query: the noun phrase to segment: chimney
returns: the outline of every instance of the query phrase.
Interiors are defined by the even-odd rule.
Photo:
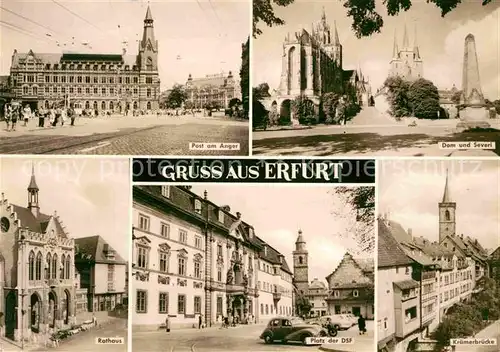
[[[282,265],[283,263],[283,255],[280,254],[279,256],[279,260]]]
[[[57,210],[54,210],[54,212],[53,216],[55,217],[59,216],[57,214]]]
[[[122,54],[123,56],[126,55],[126,48],[123,48],[122,50]]]
[[[410,228],[408,228],[407,232],[410,237],[412,237],[412,229]]]
[[[204,192],[204,199],[207,200],[207,197],[208,193],[206,189]]]
[[[236,215],[238,219],[241,219],[241,213],[240,212],[236,212]]]
[[[267,256],[267,245],[264,245],[263,249],[264,251],[264,256]]]

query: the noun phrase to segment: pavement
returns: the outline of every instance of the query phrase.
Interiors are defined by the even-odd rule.
[[[248,120],[236,120],[228,117],[178,116],[165,116],[147,115],[138,117],[110,116],[94,118],[87,118],[81,117],[75,120],[75,126],[71,126],[67,123],[63,126],[38,128],[38,119],[30,120],[28,126],[18,125],[16,131],[7,131],[5,121],[0,131],[0,154],[61,154],[108,155],[248,155],[249,147],[249,135]],[[240,150],[213,150],[205,151],[198,149],[190,150],[190,142],[201,143],[240,143]]]
[[[320,346],[305,346],[299,343],[293,344],[292,343],[286,344],[277,343],[271,344],[266,344],[258,338],[267,324],[257,324],[253,325],[242,325],[226,329],[221,329],[220,327],[201,329],[183,329],[173,330],[168,334],[164,330],[158,331],[134,331],[132,326],[132,349],[147,352],[220,352],[224,351],[239,352],[249,352],[254,351],[271,352],[320,351]],[[366,342],[362,343],[357,342],[352,345],[342,345],[347,349],[339,349],[335,351],[347,351],[370,352],[374,350],[373,334],[365,340],[370,340],[371,344],[368,349],[364,349],[369,345]],[[346,331],[340,331],[337,337],[352,337],[358,342],[358,331],[356,326],[351,329]]]
[[[312,156],[330,156],[334,155],[351,156],[430,156],[434,157],[495,156],[500,155],[500,119],[489,119],[492,129],[487,131],[461,132],[457,131],[456,125],[460,120],[418,120],[416,127],[409,127],[406,120],[398,122],[382,114],[373,108],[366,108],[346,125],[319,125],[310,129],[269,131],[257,131],[253,133],[253,154],[258,155],[281,156],[301,155]],[[496,148],[492,150],[472,149],[441,149],[438,142],[467,142],[469,141],[496,142]]]

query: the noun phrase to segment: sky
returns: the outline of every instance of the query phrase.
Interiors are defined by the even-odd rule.
[[[130,225],[128,220],[130,204],[130,188],[129,163],[128,159],[84,158],[75,158],[69,159],[63,158],[51,159],[20,157],[13,158],[1,157],[0,162],[0,189],[11,204],[27,207],[27,188],[29,184],[33,165],[37,184],[39,188],[39,203],[41,212],[53,216],[55,209],[71,238],[75,238],[99,235],[106,241],[121,255],[123,259],[128,261],[130,241]]]
[[[452,201],[456,202],[456,233],[478,239],[482,246],[489,249],[496,249],[500,244],[500,206],[499,202],[500,186],[500,162],[496,160],[384,160],[379,163],[379,214],[389,213],[389,219],[400,223],[405,229],[411,228],[414,236],[422,236],[432,241],[438,241],[438,203],[442,201],[447,169],[449,174],[449,187]]]
[[[344,232],[348,226],[346,221],[331,214],[335,207],[335,196],[331,194],[332,186],[324,186],[310,187],[288,185],[284,186],[264,185],[247,185],[243,186],[235,185],[194,185],[192,191],[200,195],[207,189],[209,199],[217,205],[230,205],[232,214],[240,211],[243,220],[254,227],[256,235],[284,255],[291,270],[293,271],[293,260],[292,252],[295,248],[295,242],[300,228],[303,232],[303,237],[306,242],[309,258],[309,282],[316,278],[326,283],[325,277],[333,272],[340,262],[349,244],[348,240],[336,237],[336,234]]]
[[[138,50],[138,39],[142,39],[143,25],[148,2],[144,0],[95,0],[57,1],[72,12],[66,10],[53,1],[47,0],[9,0],[2,2],[2,7],[10,11],[0,10],[1,47],[0,54],[0,75],[9,75],[12,54],[15,48],[20,52],[27,52],[31,49],[35,52],[49,52],[110,53],[121,54],[124,46],[123,42],[128,42],[127,54],[136,55]],[[250,2],[239,0],[158,0],[149,2],[154,22],[154,33],[159,45],[159,71],[162,90],[169,88],[175,83],[185,83],[190,73],[196,78],[228,71],[238,74],[241,64],[241,46],[247,39],[250,33]],[[28,19],[16,16],[13,12]]]
[[[465,38],[469,32],[475,36],[482,90],[485,97],[491,100],[500,99],[499,84],[500,72],[500,2],[494,1],[485,7],[481,6],[481,1],[464,1],[443,19],[440,11],[435,5],[420,1],[414,1],[410,10],[395,17],[389,17],[382,4],[382,0],[376,0],[378,13],[384,18],[384,25],[380,33],[367,38],[357,39],[351,29],[352,19],[346,16],[346,10],[342,5],[342,1],[331,0],[310,2],[303,0],[297,0],[286,8],[275,7],[275,13],[285,21],[285,25],[270,28],[261,23],[259,28],[264,32],[255,40],[253,52],[253,87],[266,81],[272,89],[278,89],[281,72],[282,44],[288,32],[292,35],[303,27],[310,32],[311,24],[320,21],[323,7],[331,27],[336,20],[340,42],[343,47],[343,55],[344,69],[355,69],[359,66],[364,74],[369,77],[373,91],[381,86],[387,76],[392,55],[395,32],[397,33],[399,47],[401,47],[404,27],[406,22],[411,46],[414,44],[415,30],[420,53],[423,60],[424,78],[432,80],[439,89],[449,89],[455,84],[461,90]]]

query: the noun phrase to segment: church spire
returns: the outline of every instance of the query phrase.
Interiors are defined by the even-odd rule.
[[[448,170],[447,168],[446,174],[446,178],[444,191],[443,196],[442,203],[452,203],[451,197],[449,189],[449,181],[448,183],[449,177]]]
[[[323,23],[326,23],[326,15],[325,8],[323,5],[322,11],[322,15],[321,20],[322,18]]]
[[[34,164],[32,164],[32,174],[30,180],[30,182],[27,189],[28,191],[28,208],[37,219],[39,212],[38,195],[39,189],[36,182],[34,170]]]
[[[415,23],[414,32],[414,48],[413,50],[417,59],[420,59],[419,50],[417,40],[417,26]]]
[[[341,45],[340,44],[340,42],[337,28],[336,21],[334,21],[334,42],[333,44],[337,46]]]
[[[408,49],[409,47],[409,41],[408,37],[406,23],[404,27],[403,42],[403,49]]]
[[[394,35],[393,52],[393,58],[397,58],[399,53],[397,42],[397,34],[395,29]]]

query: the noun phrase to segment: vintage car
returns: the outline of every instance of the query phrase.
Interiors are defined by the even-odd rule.
[[[340,314],[334,314],[336,315],[323,316],[319,318],[314,322],[312,323],[314,324],[322,326],[326,325],[328,318],[330,318],[331,324],[338,330],[346,330],[352,327],[353,326],[352,321],[352,320],[345,316]]]
[[[317,325],[312,325],[308,324],[301,319],[296,317],[278,317],[271,319],[267,326],[259,337],[269,344],[278,341],[285,343],[292,341],[293,342],[301,342],[306,345],[306,337],[319,337],[328,336],[327,330]]]

